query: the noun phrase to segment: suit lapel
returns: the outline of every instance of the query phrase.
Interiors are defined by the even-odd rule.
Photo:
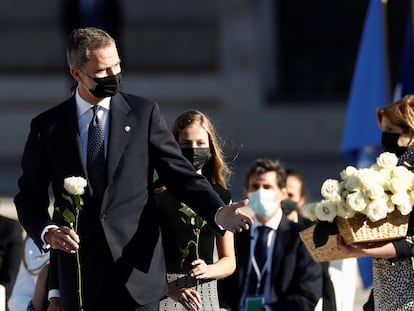
[[[128,114],[130,110],[130,106],[119,93],[113,97],[112,96],[110,107],[110,126],[107,156],[107,168],[108,186],[112,182],[112,178],[116,168],[118,164],[126,146],[130,136],[130,131],[135,129],[131,129],[131,123]]]
[[[272,275],[276,275],[278,273],[282,260],[285,256],[285,253],[287,248],[287,244],[289,240],[290,233],[289,228],[289,222],[285,216],[283,215],[278,229],[274,247],[273,255],[272,270]]]

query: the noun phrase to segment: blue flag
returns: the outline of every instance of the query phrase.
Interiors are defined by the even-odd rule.
[[[407,21],[407,26],[406,30],[404,47],[403,54],[401,74],[401,93],[400,98],[408,94],[414,94],[414,80],[413,73],[414,75],[413,60],[413,36],[412,13],[411,15],[412,10],[409,10]]]
[[[385,45],[384,21],[381,0],[370,0],[360,44],[349,97],[344,129],[340,151],[344,159],[350,163],[355,165],[358,163],[361,151],[368,147],[375,150],[381,148],[381,131],[376,122],[376,109],[389,103],[390,98],[387,55]]]

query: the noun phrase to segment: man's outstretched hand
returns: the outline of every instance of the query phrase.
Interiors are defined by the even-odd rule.
[[[218,211],[216,215],[216,221],[217,225],[222,226],[224,230],[228,230],[234,233],[236,232],[240,232],[244,230],[248,230],[250,225],[253,223],[253,219],[248,215],[244,212],[239,209],[248,205],[248,200],[246,199],[239,202],[231,203],[230,205],[226,205],[220,209]]]

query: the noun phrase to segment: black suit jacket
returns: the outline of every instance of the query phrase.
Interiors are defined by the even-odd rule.
[[[271,273],[271,295],[275,297],[275,303],[269,305],[272,310],[282,310],[313,311],[315,306],[322,294],[322,275],[321,266],[313,261],[301,240],[298,234],[303,228],[299,225],[291,222],[283,215],[277,234],[274,246]],[[223,281],[220,287],[224,302],[234,311],[238,310],[239,303],[245,282],[250,254],[250,232],[245,231],[235,236],[236,249],[237,269],[233,275]]]
[[[83,195],[85,204],[81,213],[78,232],[81,240],[80,251],[86,301],[85,306],[93,306],[100,288],[103,272],[99,262],[108,257],[108,245],[110,252],[109,256],[115,262],[116,272],[136,302],[141,305],[156,301],[166,293],[165,266],[159,227],[153,209],[147,204],[152,184],[154,168],[170,190],[180,201],[195,207],[196,211],[218,230],[213,219],[217,209],[224,204],[205,178],[195,172],[191,164],[183,157],[179,148],[161,116],[157,105],[147,99],[123,93],[119,93],[111,98],[110,111],[110,129],[107,154],[107,176],[108,184],[101,202],[93,201],[89,190]],[[68,202],[62,198],[64,178],[71,176],[88,176],[82,164],[75,98],[71,98],[65,102],[41,114],[32,120],[30,131],[22,159],[23,173],[19,180],[20,191],[14,198],[20,222],[38,246],[42,246],[40,235],[45,226],[52,224],[64,224],[60,216],[56,214],[53,222],[48,213],[49,196],[48,188],[51,183],[55,200],[54,204],[62,210],[68,206]],[[65,310],[74,310],[73,299],[76,303],[76,281],[75,256],[59,251],[51,257],[56,259],[59,273],[60,289]]]

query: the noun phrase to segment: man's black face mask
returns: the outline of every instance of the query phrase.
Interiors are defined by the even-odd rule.
[[[89,90],[95,97],[99,98],[110,97],[116,94],[119,90],[122,79],[121,73],[118,73],[118,74],[106,77],[100,78],[93,78],[93,79],[96,83],[95,89],[89,89]]]

